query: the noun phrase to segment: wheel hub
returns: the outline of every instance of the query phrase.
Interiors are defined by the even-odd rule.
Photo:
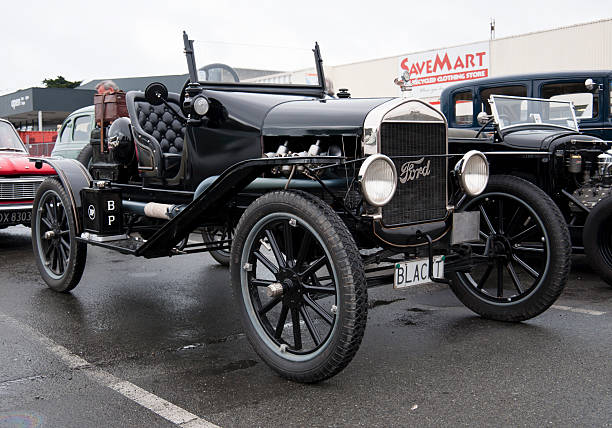
[[[508,238],[502,235],[494,234],[489,237],[488,247],[489,253],[489,257],[494,258],[507,258],[511,257],[512,253],[512,247]]]
[[[279,274],[277,279],[282,286],[283,291],[283,295],[287,304],[291,307],[298,308],[302,305],[304,289],[297,273],[290,269],[283,269]]]

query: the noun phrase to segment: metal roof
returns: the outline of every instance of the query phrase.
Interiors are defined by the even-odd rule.
[[[38,112],[43,111],[43,121],[47,123],[61,123],[66,116],[71,112],[79,108],[93,104],[94,90],[80,90],[68,88],[29,88],[12,93],[0,96],[0,117],[8,119],[15,124],[35,122],[38,120]]]

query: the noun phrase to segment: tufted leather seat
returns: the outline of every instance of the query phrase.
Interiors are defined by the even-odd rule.
[[[177,119],[177,115],[164,105],[154,106],[145,101],[136,102],[136,110],[138,117],[138,121],[143,130],[155,138],[159,143],[163,153],[179,154],[183,152],[183,147],[185,131],[184,125]]]
[[[151,159],[152,165],[162,172],[164,177],[174,177],[179,172],[185,141],[185,125],[179,120],[179,116],[164,104],[155,106],[146,101],[142,92],[131,91],[125,96],[135,136],[138,141],[139,153],[139,167],[147,163],[146,159]],[[170,93],[167,101],[174,106],[176,111],[180,112],[178,94]],[[147,147],[151,148],[151,153],[144,153]]]

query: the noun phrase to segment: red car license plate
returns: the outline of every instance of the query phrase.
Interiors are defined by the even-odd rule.
[[[26,223],[31,221],[31,210],[25,211],[0,211],[0,224],[13,224]]]

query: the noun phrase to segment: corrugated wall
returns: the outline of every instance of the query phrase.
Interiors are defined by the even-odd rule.
[[[612,20],[605,20],[596,22],[500,39],[491,41],[490,72],[491,76],[537,72],[546,72],[580,70],[612,69]]]

